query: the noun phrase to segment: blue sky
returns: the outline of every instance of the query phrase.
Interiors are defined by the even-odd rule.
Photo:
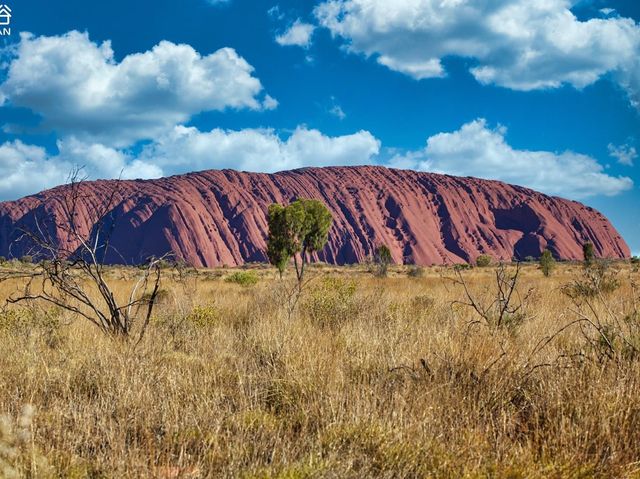
[[[640,5],[637,1],[501,0],[330,0],[311,2],[244,0],[126,1],[95,2],[75,1],[5,0],[12,10],[11,35],[0,38],[3,47],[0,76],[0,200],[17,198],[62,183],[72,165],[84,164],[92,177],[154,177],[196,170],[227,167],[255,171],[273,171],[311,165],[376,164],[499,179],[584,202],[606,213],[637,255],[640,251],[640,157]]]

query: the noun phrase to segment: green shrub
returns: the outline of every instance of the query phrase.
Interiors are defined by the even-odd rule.
[[[491,265],[493,261],[493,259],[491,256],[482,254],[484,255],[482,255],[478,256],[476,260],[476,266],[481,267],[487,267]]]
[[[384,277],[387,275],[389,266],[393,261],[390,249],[385,245],[381,245],[376,248],[374,255],[374,263],[376,266],[376,275],[380,277]]]
[[[420,278],[424,276],[424,270],[422,267],[418,266],[412,266],[407,272],[407,276],[409,277],[416,278]]]
[[[31,315],[25,314],[27,311],[19,310],[12,310],[1,311],[0,316],[0,331],[9,331],[11,332],[18,331],[26,327],[31,326],[32,322]]]
[[[322,327],[329,326],[329,327],[338,326],[357,314],[356,304],[354,298],[356,287],[355,281],[332,277],[323,279],[321,283],[311,290],[309,296],[303,301],[303,308],[307,313],[312,322]]]
[[[566,285],[562,289],[563,293],[573,299],[584,297],[589,298],[597,296],[601,294],[604,295],[610,294],[619,288],[620,284],[618,277],[618,271],[610,268],[610,263],[600,259],[584,269],[581,277]]]
[[[0,312],[0,333],[8,334],[14,337],[27,338],[35,336],[42,338],[50,347],[54,347],[62,341],[63,337],[61,330],[61,310],[53,308],[48,310],[43,310],[22,308],[20,309],[6,309]]]
[[[248,287],[253,286],[258,283],[259,279],[258,275],[253,271],[237,271],[226,277],[225,282],[237,284],[244,287]]]
[[[588,242],[583,245],[583,253],[585,266],[589,266],[592,265],[595,259],[595,255],[594,246],[591,242]]]
[[[467,270],[471,268],[471,265],[467,263],[460,263],[462,264],[457,264],[453,266],[454,271],[462,271]]]
[[[551,276],[550,275],[555,266],[555,260],[552,254],[549,250],[545,250],[542,254],[539,261],[540,267],[545,277]]]
[[[211,327],[220,324],[221,316],[220,310],[213,304],[202,306],[197,306],[187,315],[186,320],[188,323],[201,328]]]
[[[634,265],[640,265],[640,257],[636,256],[633,256],[630,260],[631,264]]]

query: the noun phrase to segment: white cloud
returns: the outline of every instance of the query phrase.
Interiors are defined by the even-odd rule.
[[[280,45],[285,46],[299,46],[307,49],[310,46],[313,33],[315,29],[313,25],[303,22],[298,18],[285,32],[275,38],[276,42]]]
[[[368,132],[362,131],[346,136],[329,137],[316,130],[299,127],[284,141],[272,129],[249,129],[234,131],[215,129],[209,132],[202,132],[193,127],[175,126],[172,130],[144,148],[139,155],[135,156],[129,152],[96,143],[84,142],[73,137],[58,141],[58,154],[50,155],[41,147],[27,145],[19,141],[10,142],[0,145],[0,200],[14,199],[46,189],[66,182],[69,173],[74,167],[83,166],[89,179],[105,179],[114,178],[133,179],[140,178],[145,179],[200,170],[229,168],[249,171],[272,172],[309,166],[324,166],[370,164],[380,151],[380,142]]]
[[[143,162],[158,165],[167,175],[197,170],[229,168],[248,171],[271,172],[308,166],[352,165],[372,163],[372,158],[379,154],[380,142],[368,132],[361,131],[351,135],[335,137],[329,137],[316,130],[299,127],[284,141],[272,129],[248,129],[237,131],[215,129],[209,132],[202,132],[192,127],[177,126],[171,133],[145,148],[139,157]]]
[[[280,9],[279,5],[274,5],[267,10],[267,14],[272,18],[279,20],[283,20],[285,18],[285,14]]]
[[[154,165],[131,157],[128,153],[98,144],[86,144],[74,138],[58,141],[59,154],[49,155],[44,148],[25,144],[19,140],[0,145],[0,200],[14,199],[65,183],[70,172],[76,167],[82,167],[91,179],[112,178],[134,179],[139,178],[154,178],[162,176],[162,170]]]
[[[470,71],[479,82],[494,84],[518,90],[555,88],[567,83],[581,89],[593,83],[607,72],[614,72],[633,98],[640,90],[640,67],[637,59],[640,55],[640,27],[632,19],[613,17],[579,21],[570,10],[572,2],[568,0],[397,0],[327,0],[316,7],[315,14],[320,24],[330,30],[333,35],[345,39],[347,48],[351,51],[375,57],[379,63],[417,79],[445,76],[442,59],[447,56],[468,57],[478,62]]]
[[[344,120],[347,116],[347,115],[341,106],[337,101],[335,96],[330,97],[331,102],[330,106],[326,107],[329,114],[339,119],[340,120]]]
[[[263,108],[266,110],[272,110],[276,108],[279,104],[279,102],[275,99],[269,95],[267,94],[265,97],[263,101]]]
[[[336,104],[337,105],[333,105],[329,112],[330,113],[334,116],[341,120],[345,119],[347,115],[346,114],[343,110],[341,106]]]
[[[64,166],[54,161],[50,161],[44,148],[28,145],[18,140],[0,145],[0,199],[14,199],[63,183],[71,168],[64,170]]]
[[[626,91],[633,106],[640,110],[640,51],[634,62],[627,66],[626,66],[615,73],[615,77],[620,84]]]
[[[73,135],[85,141],[99,142],[111,146],[127,146],[141,139],[154,138],[201,111],[247,108],[257,110],[274,107],[274,100],[267,96],[264,101],[259,98],[262,88],[260,81],[252,75],[253,68],[231,48],[223,48],[209,55],[202,56],[190,46],[163,41],[147,52],[129,55],[117,63],[109,41],[98,45],[90,40],[88,34],[73,31],[63,35],[48,37],[23,34],[8,68],[6,81],[0,87],[0,97],[16,106],[26,107],[41,115],[46,126],[64,135]]]
[[[608,149],[610,156],[616,159],[620,164],[628,166],[633,166],[633,162],[638,156],[636,148],[629,145],[623,145],[617,146],[613,144],[609,144]]]
[[[607,175],[601,165],[591,157],[569,151],[561,153],[542,151],[517,150],[510,146],[505,140],[506,128],[500,126],[494,129],[489,128],[485,120],[479,119],[464,125],[457,131],[450,133],[441,133],[428,138],[426,149],[395,156],[390,163],[395,167],[410,168],[460,176],[471,176],[490,179],[497,179],[508,183],[526,186],[545,193],[577,199],[598,195],[613,196],[633,187],[632,179],[625,177]]]
[[[12,199],[63,183],[74,166],[84,165],[90,178],[151,178],[200,170],[227,168],[246,171],[269,172],[312,166],[334,166],[376,164],[462,176],[472,176],[503,181],[524,186],[547,193],[577,199],[598,195],[615,195],[633,187],[631,178],[607,175],[602,167],[594,158],[569,151],[562,153],[513,149],[505,140],[506,128],[491,128],[481,119],[463,125],[458,131],[438,134],[428,138],[426,148],[392,156],[381,154],[381,143],[369,131],[360,131],[350,135],[330,137],[317,130],[300,126],[284,139],[271,129],[246,129],[237,131],[216,129],[204,133],[193,127],[177,126],[148,145],[138,154],[72,138],[58,141],[59,154],[49,156],[43,148],[14,141],[0,146],[0,199]]]
[[[58,141],[59,154],[55,160],[67,165],[84,166],[89,176],[95,179],[101,179],[119,177],[124,179],[153,178],[161,177],[163,173],[162,169],[155,165],[132,157],[129,153],[111,148],[98,143],[85,143],[74,138],[67,139]]]

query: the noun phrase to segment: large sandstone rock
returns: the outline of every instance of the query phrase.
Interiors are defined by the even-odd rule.
[[[537,255],[547,247],[560,259],[581,259],[583,242],[593,242],[597,256],[615,258],[630,257],[629,248],[619,234],[602,214],[580,203],[546,195],[528,189],[498,182],[368,166],[353,167],[309,168],[272,174],[243,173],[229,170],[201,172],[155,180],[121,182],[117,205],[113,210],[113,251],[107,256],[110,263],[137,263],[152,255],[158,256],[170,252],[196,266],[240,265],[246,262],[265,261],[265,242],[268,230],[266,218],[267,206],[274,202],[287,203],[299,197],[320,199],[331,209],[335,220],[328,244],[318,259],[337,265],[364,261],[378,244],[388,244],[396,262],[426,265],[471,262],[481,253],[505,260]],[[16,241],[22,228],[33,228],[36,221],[61,243],[68,240],[55,223],[63,221],[61,199],[64,186],[15,201],[0,203],[0,255],[18,257],[26,252],[27,244]],[[108,180],[84,183],[79,222],[87,232],[93,227],[86,212],[103,200],[114,184]]]

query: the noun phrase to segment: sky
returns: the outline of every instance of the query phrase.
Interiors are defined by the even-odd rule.
[[[309,166],[370,164],[500,180],[583,202],[602,211],[626,239],[634,254],[640,254],[640,5],[637,0],[333,0],[304,1],[238,0],[127,1],[93,2],[84,1],[0,0],[11,9],[10,30],[0,37],[0,201],[15,199],[63,183],[74,166],[83,166],[90,178],[151,178],[214,168],[269,172]]]

